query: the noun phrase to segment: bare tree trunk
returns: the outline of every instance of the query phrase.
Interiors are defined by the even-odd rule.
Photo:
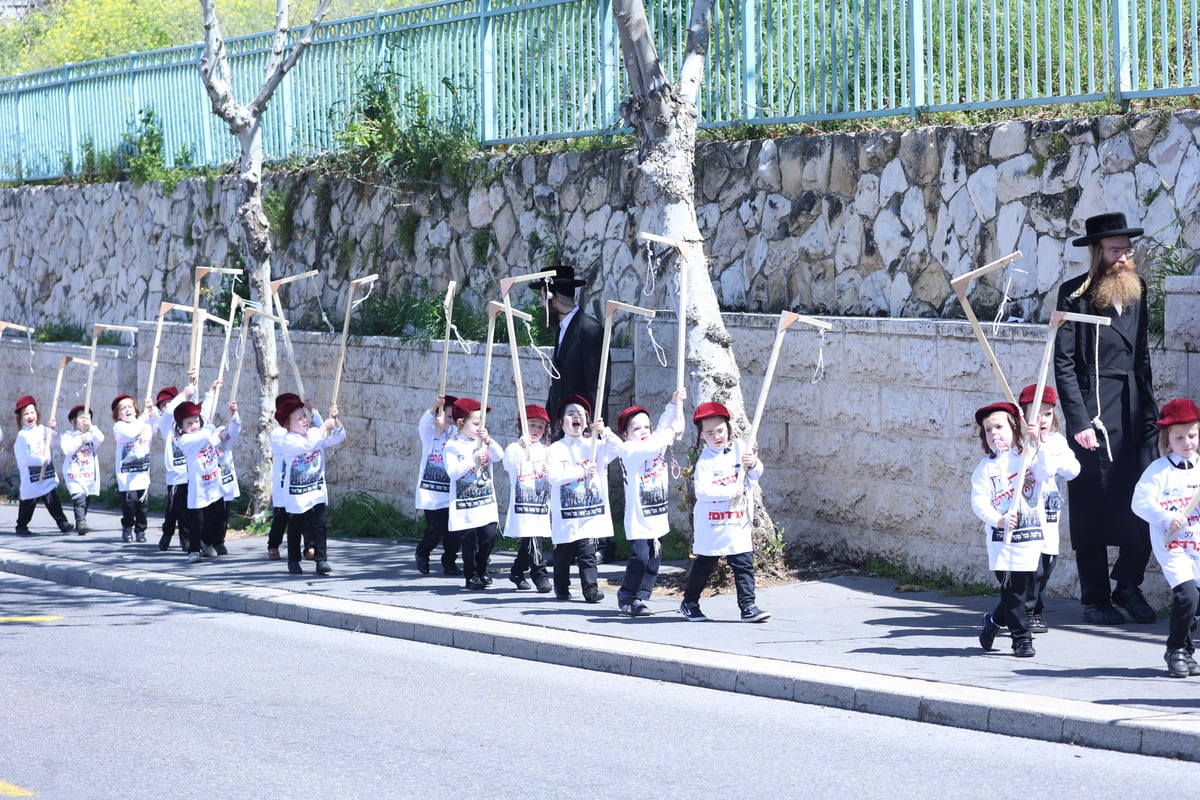
[[[239,177],[242,182],[239,205],[236,214],[238,234],[253,297],[270,312],[272,300],[270,284],[272,280],[270,225],[262,205],[261,186],[263,161],[261,119],[274,91],[286,73],[291,69],[318,29],[328,9],[329,0],[322,0],[314,14],[306,34],[285,57],[289,31],[289,0],[277,0],[275,33],[272,49],[258,93],[249,104],[243,105],[234,100],[226,48],[212,0],[199,0],[205,29],[205,50],[199,64],[199,70],[215,114],[225,121],[240,145]],[[260,414],[255,430],[257,455],[253,469],[252,512],[256,517],[270,510],[272,461],[269,435],[274,425],[274,399],[277,393],[279,369],[274,323],[255,315],[251,333],[258,377]]]
[[[677,88],[666,79],[650,34],[642,0],[612,0],[625,65],[632,85],[631,97],[621,106],[621,114],[636,131],[639,145],[639,161],[634,200],[643,209],[639,230],[687,243],[687,370],[690,377],[689,396],[694,405],[709,400],[723,403],[729,409],[735,434],[745,436],[750,429],[740,383],[740,372],[712,284],[695,210],[694,162],[698,111],[694,103],[703,74],[711,21],[712,0],[694,0],[687,45]],[[776,529],[763,504],[760,490],[754,490],[754,545],[760,568],[776,574],[786,571]]]

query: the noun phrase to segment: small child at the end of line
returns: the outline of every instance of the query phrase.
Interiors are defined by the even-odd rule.
[[[710,401],[699,404],[694,411],[693,419],[703,446],[694,468],[693,481],[696,500],[693,518],[694,536],[693,549],[694,559],[688,577],[680,612],[687,621],[707,621],[699,605],[701,594],[720,558],[724,557],[733,574],[741,621],[755,623],[765,622],[771,616],[756,606],[752,521],[749,491],[765,470],[761,462],[741,441],[733,439],[729,411],[723,404]]]
[[[1158,420],[1160,457],[1149,465],[1135,486],[1131,507],[1134,513],[1149,523],[1152,550],[1172,591],[1165,659],[1169,677],[1180,678],[1200,675],[1200,665],[1196,661],[1193,635],[1200,609],[1200,511],[1195,510],[1185,519],[1183,512],[1200,486],[1200,410],[1192,400],[1177,397],[1163,406]]]
[[[31,536],[28,526],[38,502],[43,502],[62,533],[70,532],[72,528],[63,511],[56,491],[59,481],[51,457],[52,448],[58,441],[55,420],[51,419],[43,426],[40,412],[33,397],[26,395],[18,399],[15,410],[18,432],[14,445],[14,454],[20,475],[19,506],[15,529],[15,533],[20,536]]]

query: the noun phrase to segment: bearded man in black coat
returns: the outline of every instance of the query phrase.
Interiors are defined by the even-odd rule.
[[[1133,488],[1147,465],[1157,457],[1157,406],[1153,391],[1147,329],[1146,283],[1136,272],[1130,238],[1141,235],[1144,229],[1128,227],[1124,213],[1109,213],[1091,217],[1085,221],[1086,234],[1072,244],[1091,248],[1090,272],[1063,283],[1058,296],[1057,310],[1109,317],[1111,326],[1066,322],[1057,333],[1054,356],[1055,379],[1065,420],[1068,442],[1082,466],[1081,474],[1068,487],[1070,535],[1078,569],[1084,622],[1109,626],[1126,622],[1114,605],[1122,607],[1136,623],[1153,623],[1157,617],[1140,590],[1151,550],[1148,525],[1130,511]],[[1120,549],[1110,574],[1107,547]]]

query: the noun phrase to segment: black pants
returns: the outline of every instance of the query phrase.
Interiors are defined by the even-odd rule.
[[[147,527],[147,501],[148,489],[138,491],[127,491],[122,493],[122,530],[133,530],[139,533],[144,533]]]
[[[203,544],[214,546],[221,542],[223,525],[226,518],[226,502],[220,498],[204,508],[187,508],[184,517],[184,521],[189,532],[188,541],[188,552],[201,552]]]
[[[490,559],[498,534],[498,527],[496,523],[492,522],[478,527],[461,530],[461,542],[463,561],[464,579],[469,580],[473,577],[482,578],[487,574]]]
[[[302,542],[312,545],[314,552],[314,560],[318,562],[327,561],[327,551],[326,504],[321,502],[302,514],[290,514],[287,530],[287,550],[289,563],[300,563],[302,553]]]
[[[187,508],[187,483],[167,485],[167,507],[164,515],[163,530],[165,539],[168,545],[178,526],[181,540],[187,538],[187,529],[185,519]]]
[[[90,508],[90,496],[85,493],[75,494],[71,496],[76,529],[86,524],[86,520],[87,514]]]
[[[274,506],[272,520],[268,536],[267,547],[278,549],[281,545],[289,525],[290,515],[283,506]]]
[[[448,531],[448,508],[424,511],[425,523],[424,533],[416,549],[416,555],[420,558],[428,559],[437,546],[441,545],[443,549],[441,560],[444,569],[454,569],[462,541],[462,531]],[[464,562],[464,571],[469,574],[469,566]]]
[[[32,518],[35,507],[39,502],[43,503],[61,530],[65,526],[69,528],[70,524],[65,515],[56,490],[52,490],[39,497],[20,501],[16,525],[17,530],[26,529]]]
[[[556,595],[567,595],[570,589],[570,569],[572,560],[576,561],[581,585],[584,592],[598,588],[598,576],[596,546],[596,540],[591,538],[555,545],[553,561],[553,582]]]
[[[527,568],[533,581],[546,578],[547,571],[542,550],[542,537],[522,537],[510,573],[513,577],[522,578]]]
[[[1005,627],[1010,631],[1014,645],[1021,639],[1031,640],[1032,636],[1027,626],[1026,608],[1033,595],[1037,572],[994,572],[1000,585],[1000,599],[992,614],[994,622]]]
[[[1172,602],[1170,611],[1167,650],[1185,649],[1190,653],[1194,653],[1194,642],[1191,635],[1191,628],[1197,617],[1197,612],[1200,607],[1200,589],[1194,580],[1188,580],[1172,588]]]
[[[756,604],[755,585],[754,556],[753,552],[723,556],[733,574],[739,609],[744,610]],[[722,556],[695,555],[689,574],[684,594],[684,602],[695,603],[699,601],[702,592]]]
[[[1118,557],[1110,572],[1108,566],[1108,549],[1104,547],[1077,549],[1075,555],[1079,578],[1081,601],[1084,606],[1105,606],[1111,604],[1112,588],[1109,581],[1110,576],[1117,585],[1136,588],[1143,582],[1151,551],[1148,534],[1135,544],[1126,544],[1119,548]]]
[[[1027,614],[1041,614],[1044,610],[1044,599],[1045,591],[1057,561],[1057,555],[1042,553],[1038,568],[1035,575],[1033,588],[1030,598],[1026,601],[1025,608]]]
[[[662,552],[661,542],[657,539],[628,539],[631,551],[628,561],[623,582],[618,592],[618,600],[649,599],[654,588],[659,570]]]

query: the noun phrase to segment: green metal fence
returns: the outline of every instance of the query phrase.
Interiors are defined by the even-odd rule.
[[[1036,104],[1128,99],[1191,93],[1200,88],[1197,0],[716,0],[706,75],[698,101],[704,126],[822,120]],[[628,88],[621,69],[618,39],[609,0],[448,0],[329,23],[277,91],[264,123],[264,145],[270,159],[317,153],[334,147],[334,132],[362,71],[387,62],[404,90],[426,92],[435,117],[453,109],[473,120],[484,145],[617,131],[622,124],[617,109]],[[47,179],[81,167],[89,153],[117,147],[139,110],[152,107],[163,128],[167,160],[216,165],[236,158],[236,143],[212,113],[196,69],[200,45],[100,60],[0,80],[0,180]],[[692,0],[660,0],[646,5],[668,76],[677,75]],[[247,101],[258,87],[270,42],[268,33],[228,41],[237,98]]]

